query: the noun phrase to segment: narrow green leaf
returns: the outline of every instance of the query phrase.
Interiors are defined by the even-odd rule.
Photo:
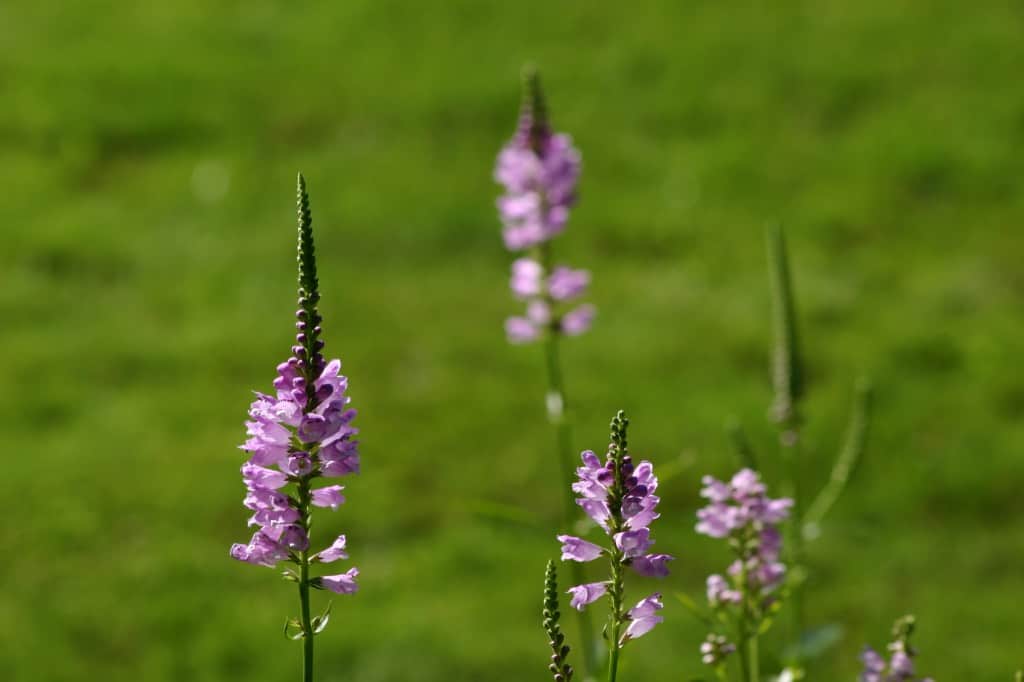
[[[767,248],[769,262],[773,318],[774,341],[772,357],[772,374],[774,391],[773,418],[780,423],[788,423],[797,420],[797,403],[804,393],[804,377],[797,330],[795,305],[784,232],[780,226],[773,226],[768,229]]]
[[[871,418],[872,396],[872,387],[868,381],[862,380],[856,385],[853,409],[842,447],[836,459],[828,482],[812,503],[804,517],[805,522],[803,530],[804,536],[810,540],[818,536],[820,524],[844,491],[862,458],[867,442]]]

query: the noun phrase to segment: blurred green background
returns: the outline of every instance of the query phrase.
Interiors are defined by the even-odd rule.
[[[508,262],[494,209],[493,159],[515,125],[520,65],[534,60],[542,69],[555,126],[572,134],[585,159],[580,204],[556,248],[562,260],[593,270],[594,331],[566,345],[566,367],[579,447],[604,448],[608,418],[621,406],[631,413],[633,454],[653,459],[666,475],[657,547],[679,557],[663,590],[702,593],[704,576],[728,563],[725,548],[692,532],[701,474],[727,475],[735,465],[722,425],[735,415],[770,461],[769,312],[762,228],[773,220],[787,224],[809,374],[806,486],[823,483],[843,430],[857,376],[874,377],[878,414],[867,460],[809,553],[814,573],[807,607],[812,624],[845,623],[843,642],[812,669],[811,680],[853,680],[862,643],[883,645],[893,618],[912,609],[919,617],[920,668],[941,680],[1004,681],[1022,660],[1024,581],[1024,380],[1018,366],[1024,350],[1024,197],[1018,190],[1024,171],[1024,9],[1019,2],[910,1],[563,3],[266,2],[54,3],[0,3],[0,332],[4,354],[0,416],[9,516],[0,537],[11,557],[0,565],[0,673],[11,682],[296,680],[301,651],[279,633],[298,605],[293,586],[227,557],[229,544],[247,538],[238,467],[249,390],[267,389],[294,331],[294,172],[309,179],[319,249],[328,353],[342,356],[361,417],[364,472],[347,481],[348,505],[318,522],[321,533],[345,531],[362,577],[359,595],[335,600],[334,619],[317,646],[321,680],[542,680],[547,653],[538,615],[544,561],[559,549],[553,537],[562,499],[543,407],[542,350],[505,344],[502,319],[520,308],[507,293]],[[624,679],[685,680],[699,675],[700,625],[668,597],[664,625],[626,651]],[[630,596],[654,589],[636,581]]]

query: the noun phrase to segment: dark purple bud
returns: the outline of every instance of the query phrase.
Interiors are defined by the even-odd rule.
[[[305,344],[307,337],[305,333],[299,333],[296,337],[296,342],[303,345]]]
[[[328,399],[333,392],[334,388],[331,384],[323,384],[317,389],[316,394],[317,401],[321,403]]]
[[[307,326],[305,322],[304,321],[300,321],[295,324],[296,329],[301,332],[305,330]]]

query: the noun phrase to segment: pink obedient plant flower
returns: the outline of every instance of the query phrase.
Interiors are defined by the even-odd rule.
[[[611,423],[611,442],[604,462],[591,451],[582,452],[582,466],[577,469],[577,481],[571,485],[579,505],[603,531],[610,542],[606,547],[572,535],[558,535],[562,561],[590,562],[604,556],[609,559],[610,575],[608,580],[577,585],[569,589],[571,607],[581,611],[588,605],[606,596],[610,599],[612,613],[606,631],[611,647],[609,679],[614,679],[619,650],[629,641],[643,636],[664,619],[659,613],[663,606],[659,593],[650,594],[628,610],[624,604],[624,571],[628,568],[645,577],[663,578],[668,575],[668,562],[674,559],[671,555],[649,552],[653,544],[650,526],[660,515],[656,510],[660,500],[657,496],[658,480],[649,461],[635,464],[628,452],[627,435],[628,421],[620,411]]]
[[[507,337],[511,343],[526,343],[541,339],[547,334],[577,336],[590,328],[596,309],[587,303],[561,312],[563,305],[585,295],[590,281],[589,272],[552,264],[550,241],[565,229],[571,208],[577,200],[576,190],[580,171],[580,154],[573,146],[570,136],[551,131],[536,73],[530,72],[527,76],[524,101],[516,133],[499,153],[494,173],[495,180],[504,187],[505,193],[497,201],[505,245],[510,251],[526,253],[513,262],[510,285],[513,295],[526,302],[526,315],[509,317],[505,324]]]
[[[934,682],[932,678],[919,678],[915,676],[915,668],[913,659],[918,653],[910,644],[910,638],[915,628],[915,618],[908,615],[897,620],[893,628],[893,640],[887,648],[891,655],[887,663],[884,657],[870,647],[865,647],[860,657],[863,667],[859,682]]]
[[[310,577],[311,563],[331,563],[348,558],[346,537],[342,534],[320,552],[312,552],[309,534],[313,507],[336,509],[345,501],[340,484],[318,485],[321,479],[338,477],[359,472],[357,430],[352,424],[357,412],[349,407],[348,380],[340,374],[340,360],[326,361],[322,353],[321,317],[318,311],[319,293],[310,213],[304,178],[300,174],[298,184],[299,240],[299,303],[296,342],[287,361],[278,365],[273,394],[256,393],[246,424],[248,439],[241,447],[249,456],[241,470],[246,493],[243,504],[253,512],[248,525],[258,527],[248,544],[233,544],[229,556],[242,562],[273,568],[285,561],[297,566],[284,572],[285,579],[299,584],[301,616],[288,622],[292,639],[304,640],[304,681],[312,680],[313,637],[327,625],[328,612],[316,618],[310,617],[310,587],[350,595],[357,590],[357,568],[333,575]]]
[[[787,498],[774,499],[767,496],[767,489],[757,473],[750,469],[743,469],[726,482],[705,475],[701,495],[710,502],[697,512],[696,532],[717,539],[727,539],[736,557],[726,570],[727,575],[713,574],[707,578],[707,599],[716,616],[715,621],[734,625],[729,634],[738,633],[741,640],[733,645],[724,634],[712,632],[701,646],[701,658],[704,663],[721,670],[727,655],[740,647],[751,647],[756,654],[758,633],[765,627],[770,610],[777,606],[775,592],[786,577],[786,566],[781,561],[781,535],[777,526],[788,517],[793,501]],[[750,665],[755,665],[755,657],[752,653]]]

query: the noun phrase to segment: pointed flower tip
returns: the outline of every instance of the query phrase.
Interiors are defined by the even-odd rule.
[[[540,138],[544,136],[548,126],[546,103],[541,85],[539,72],[535,65],[528,63],[522,68],[522,88],[521,135],[525,135],[533,147],[538,146]]]

